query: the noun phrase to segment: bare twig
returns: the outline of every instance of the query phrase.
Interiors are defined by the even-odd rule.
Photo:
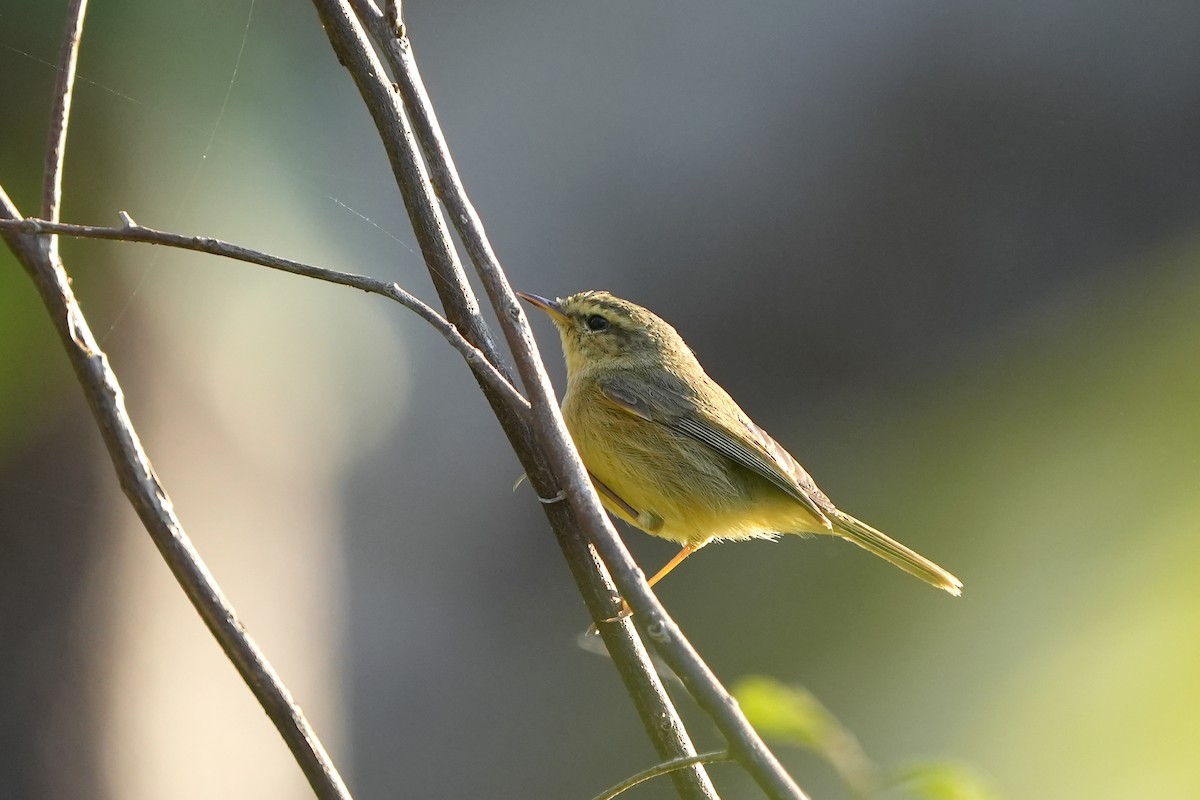
[[[391,35],[383,15],[371,0],[352,0],[389,62],[426,156],[437,192],[444,202],[495,308],[534,410],[534,427],[586,530],[634,611],[636,620],[647,629],[658,651],[725,736],[737,758],[765,792],[773,798],[804,798],[803,794],[740,711],[734,699],[719,682],[651,592],[643,574],[624,547],[603,510],[565,428],[529,326],[488,241],[479,217],[466,195],[422,81],[408,39]]]
[[[126,212],[120,212],[124,224],[120,227],[103,227],[54,222],[38,219],[0,220],[0,229],[32,234],[59,234],[78,237],[153,244],[212,254],[349,287],[389,298],[413,311],[430,324],[460,353],[471,368],[519,414],[528,415],[530,406],[528,402],[479,348],[467,341],[455,327],[431,307],[395,283],[355,274],[310,265],[207,237],[191,236],[154,229],[137,224]]]
[[[60,220],[63,167],[73,88],[87,0],[71,0],[67,13],[68,19],[60,51],[44,169],[44,179],[42,203],[42,216],[53,221]],[[52,236],[47,243],[53,252],[57,250],[57,240]]]
[[[416,149],[413,134],[398,99],[360,25],[344,0],[313,0],[340,62],[350,71],[379,130],[418,237],[440,295],[446,300],[439,274],[445,263],[458,263],[451,250],[430,255],[423,243],[440,244],[444,239],[444,227],[424,165]],[[656,750],[664,757],[689,756],[696,753],[680,720],[630,623],[603,626],[602,635]],[[606,571],[580,530],[577,508],[565,503],[543,505],[593,619],[600,620],[615,616],[614,588]],[[493,407],[536,492],[542,497],[555,496],[561,487],[527,421],[516,424],[493,402]],[[679,793],[686,798],[715,798],[716,794],[703,769],[698,766],[672,775]],[[502,309],[491,297],[504,325],[508,314],[523,319],[521,310],[510,290],[510,304]],[[457,290],[471,293],[464,280]],[[452,307],[447,305],[447,316],[454,321]]]
[[[172,502],[157,477],[128,414],[120,385],[77,303],[61,259],[41,245],[36,236],[4,229],[0,232],[33,281],[61,339],[99,429],[123,489],[178,583],[283,737],[318,797],[324,800],[349,800],[350,794],[316,734],[269,662],[250,636],[192,544],[175,514]],[[0,186],[0,219],[20,219],[20,213]]]
[[[636,774],[613,786],[596,796],[593,800],[611,800],[626,791],[648,780],[694,765],[726,762],[735,760],[733,754],[727,750],[719,750],[691,756],[682,757],[661,763]]]

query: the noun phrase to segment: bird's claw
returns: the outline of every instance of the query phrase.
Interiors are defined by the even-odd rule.
[[[623,600],[621,611],[616,616],[602,620],[604,623],[612,623],[619,622],[632,616],[633,612],[628,603]]]

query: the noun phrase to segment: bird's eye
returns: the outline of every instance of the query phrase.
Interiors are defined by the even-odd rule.
[[[593,314],[587,318],[586,323],[588,329],[594,332],[604,331],[609,327],[609,323],[606,318],[598,314]]]

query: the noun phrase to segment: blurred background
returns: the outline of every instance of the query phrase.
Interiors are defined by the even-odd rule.
[[[415,50],[465,181],[516,288],[551,295],[602,287],[651,307],[674,324],[743,407],[806,465],[833,500],[957,573],[967,588],[955,601],[842,541],[816,539],[715,546],[694,556],[658,593],[723,680],[761,674],[808,688],[886,767],[939,757],[965,761],[1003,797],[1200,797],[1200,537],[1200,4],[1109,2],[496,3],[413,0],[404,6]],[[588,619],[529,488],[511,489],[520,468],[459,357],[417,317],[383,300],[241,264],[143,246],[66,240],[62,248],[83,306],[122,380],[132,415],[190,536],[321,734],[358,797],[588,797],[656,760],[608,661],[575,646]],[[0,783],[11,798],[306,797],[310,793],[282,743],[179,592],[123,498],[63,354],[26,275],[0,251]],[[92,5],[85,29],[65,179],[65,220],[116,225],[120,209],[145,225],[219,237],[295,259],[390,279],[434,299],[370,119],[305,3],[113,1]],[[0,182],[25,213],[33,215],[65,2],[0,2]],[[830,768],[797,749],[779,754],[815,799],[844,796]],[[639,562],[655,569],[675,548],[622,527]],[[734,766],[711,770],[726,798],[758,796]],[[533,324],[560,388],[558,344],[548,321]],[[679,696],[702,750],[721,739]],[[629,797],[671,797],[664,782],[642,786]]]

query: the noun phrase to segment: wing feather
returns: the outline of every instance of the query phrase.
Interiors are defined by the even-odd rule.
[[[823,527],[833,529],[828,514],[835,510],[832,502],[818,489],[810,476],[791,455],[745,415],[732,400],[720,411],[701,406],[692,399],[693,392],[680,382],[678,387],[658,385],[650,386],[621,375],[605,376],[600,383],[603,393],[617,406],[650,422],[660,424],[703,444],[766,479],[801,503]],[[724,394],[714,383],[711,388]]]

